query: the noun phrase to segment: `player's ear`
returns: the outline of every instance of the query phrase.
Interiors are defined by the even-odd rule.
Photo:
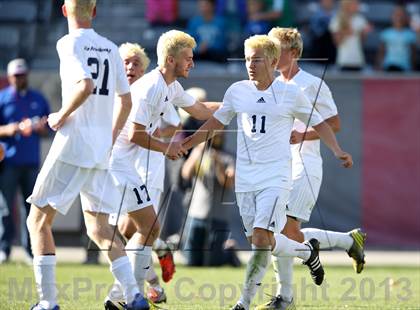
[[[62,13],[64,17],[65,17],[69,16],[67,14],[66,6],[64,3],[62,6]]]
[[[96,4],[94,8],[93,7],[92,18],[95,18],[97,13],[96,8]]]

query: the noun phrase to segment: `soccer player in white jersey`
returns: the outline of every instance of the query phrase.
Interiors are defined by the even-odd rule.
[[[96,0],[66,0],[62,7],[63,15],[67,18],[69,33],[58,41],[57,48],[60,60],[60,75],[62,82],[62,108],[57,112],[49,115],[48,122],[51,128],[57,131],[49,153],[39,174],[32,195],[26,200],[32,204],[27,223],[32,243],[34,272],[36,284],[40,300],[32,309],[58,309],[55,276],[55,246],[51,228],[56,212],[66,214],[76,197],[80,193],[84,217],[89,237],[102,249],[106,249],[105,253],[110,263],[110,268],[116,280],[121,283],[129,309],[145,309],[147,302],[140,293],[130,264],[121,241],[113,239],[113,231],[108,222],[108,214],[114,211],[115,206],[104,201],[102,187],[105,183],[111,181],[107,169],[112,143],[128,116],[131,106],[130,92],[129,87],[117,46],[105,38],[99,35],[91,28],[92,20],[96,13]],[[120,108],[113,127],[114,94],[118,94]]]
[[[181,31],[172,30],[162,34],[158,41],[157,47],[158,67],[140,78],[131,85],[131,91],[133,106],[127,122],[117,140],[115,144],[110,162],[110,169],[120,185],[125,183],[129,174],[131,179],[126,188],[126,194],[130,201],[123,201],[123,208],[122,213],[127,212],[130,218],[135,222],[137,231],[127,243],[126,249],[133,265],[134,272],[138,286],[142,292],[147,269],[150,268],[150,256],[153,244],[159,233],[159,222],[145,184],[147,180],[141,180],[137,176],[137,184],[135,183],[134,168],[134,162],[138,155],[143,156],[148,156],[148,150],[157,151],[173,159],[183,156],[186,152],[181,142],[164,142],[153,136],[163,116],[171,111],[174,105],[180,107],[197,119],[204,120],[210,118],[214,110],[219,107],[221,103],[201,103],[185,92],[177,79],[181,77],[187,78],[193,66],[193,49],[196,45],[195,40],[189,35]],[[111,292],[108,297],[112,302],[117,294]],[[132,198],[134,194],[139,195],[133,202]],[[146,198],[139,197],[143,193],[147,194]]]
[[[184,140],[184,147],[190,148],[212,137],[215,132],[223,129],[236,115],[238,125],[235,191],[239,208],[246,234],[253,248],[252,255],[247,265],[244,287],[240,299],[232,309],[249,309],[251,302],[264,275],[270,259],[270,254],[277,256],[286,255],[299,257],[307,265],[316,284],[320,285],[323,281],[324,273],[318,257],[318,242],[314,238],[302,244],[287,238],[280,233],[286,221],[286,206],[289,196],[291,181],[291,158],[289,141],[294,118],[310,123],[317,131],[327,145],[334,153],[336,157],[342,160],[345,167],[352,167],[352,157],[341,150],[330,128],[316,111],[312,112],[311,105],[298,87],[284,83],[274,77],[280,51],[279,43],[265,35],[256,35],[245,40],[245,58],[249,79],[235,83],[226,91],[221,108],[193,135]]]
[[[355,229],[347,233],[336,232],[310,228],[301,229],[301,222],[308,222],[319,193],[322,177],[322,160],[320,152],[320,145],[319,136],[315,130],[310,127],[306,130],[306,124],[295,119],[294,128],[291,135],[292,167],[293,184],[286,213],[288,219],[282,233],[288,237],[299,242],[313,238],[319,240],[321,249],[337,247],[344,249],[354,261],[354,267],[358,274],[362,271],[364,263],[364,245],[366,234],[359,229]],[[327,85],[319,78],[299,68],[297,61],[302,56],[303,44],[301,36],[297,29],[276,27],[269,32],[269,36],[279,40],[282,47],[278,68],[281,73],[278,79],[283,82],[298,86],[304,93],[322,117],[336,133],[340,128],[340,119],[331,93]],[[285,256],[272,258],[278,286],[276,295],[267,303],[258,307],[259,310],[268,309],[286,309],[294,307],[292,286],[293,282],[293,258]]]
[[[163,154],[157,152],[151,151],[147,156],[141,156],[141,152],[134,152],[135,156],[135,166],[143,182],[147,186],[148,192],[156,212],[159,205],[160,198],[163,191],[163,186],[165,170],[165,158]],[[125,43],[120,46],[119,51],[125,67],[126,75],[130,85],[144,75],[150,63],[150,60],[144,50],[140,45],[133,43]],[[152,264],[151,264],[146,275],[146,279],[150,286],[148,292],[148,298],[155,303],[166,301],[166,295]],[[168,126],[163,127],[158,127],[152,135],[162,137],[171,137],[179,127],[180,120],[175,108],[171,106],[168,113],[163,116],[163,120]],[[134,221],[128,216],[121,214],[115,213],[110,215],[110,223],[113,225],[118,225],[119,232],[128,240],[134,235],[137,229]],[[171,273],[162,267],[164,275],[172,277],[174,270],[173,260],[171,252],[167,250],[161,251],[166,245],[161,239],[158,254],[160,261],[164,259],[167,264],[168,253],[171,257]],[[124,303],[123,297],[121,301],[117,301],[117,295],[120,290],[118,285],[112,301],[108,296],[105,301],[105,309],[113,309]],[[120,143],[124,141],[120,137],[117,141],[113,152],[121,152]],[[129,124],[125,124],[121,137],[127,134]],[[143,157],[150,169],[144,171],[142,163]],[[138,146],[133,145],[134,149],[138,149]],[[146,171],[149,177],[146,179]],[[158,240],[155,241],[155,247]]]

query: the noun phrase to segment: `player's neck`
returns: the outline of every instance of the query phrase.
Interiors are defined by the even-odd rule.
[[[68,26],[69,32],[73,30],[82,29],[87,29],[92,28],[92,22],[90,21],[80,21],[73,19],[68,19]]]
[[[170,85],[172,83],[176,80],[176,76],[175,76],[174,72],[173,72],[167,68],[163,67],[161,68],[159,68],[159,70],[161,73],[167,85]]]
[[[255,80],[253,82],[257,89],[261,91],[266,90],[272,84],[274,80],[274,76],[271,77],[271,78],[264,80],[259,81]]]
[[[291,66],[288,66],[288,67],[281,70],[281,73],[284,79],[284,80],[288,81],[293,79],[295,75],[299,72],[300,68],[298,67],[297,63],[294,62]]]

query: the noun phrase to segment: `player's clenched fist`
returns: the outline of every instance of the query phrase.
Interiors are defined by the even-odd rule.
[[[48,117],[48,124],[52,130],[56,131],[62,127],[66,119],[60,112],[54,112],[56,113],[51,113]]]
[[[353,166],[353,162],[352,157],[350,154],[343,151],[340,152],[335,154],[335,157],[338,159],[342,160],[342,163],[343,167],[347,168],[351,168]]]

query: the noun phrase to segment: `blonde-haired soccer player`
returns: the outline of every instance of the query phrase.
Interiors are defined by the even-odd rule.
[[[311,127],[307,128],[304,142],[303,140],[306,124],[296,119],[291,136],[292,166],[292,174],[293,184],[286,212],[287,220],[283,232],[287,237],[300,242],[314,238],[319,241],[321,249],[338,247],[345,249],[355,262],[355,268],[358,273],[362,271],[364,263],[364,255],[363,248],[366,235],[358,228],[348,233],[343,233],[309,228],[301,229],[301,222],[308,222],[319,193],[322,177],[322,160],[320,152],[319,134]],[[278,40],[282,48],[278,68],[281,74],[278,78],[282,82],[297,86],[303,91],[311,103],[315,104],[314,108],[330,126],[335,133],[340,130],[340,120],[334,100],[328,86],[319,78],[301,69],[297,62],[303,54],[303,44],[301,36],[298,30],[294,28],[284,28],[276,27],[269,32],[269,36]],[[293,305],[293,258],[285,256],[281,257],[274,257],[273,263],[278,285],[277,294],[267,303],[258,307],[259,310],[268,309],[282,309]]]
[[[48,120],[49,126],[57,132],[48,155],[36,181],[32,195],[26,200],[32,204],[27,223],[32,243],[35,280],[40,300],[32,309],[36,310],[49,309],[58,310],[55,274],[55,246],[51,228],[56,212],[66,214],[76,197],[80,194],[85,222],[89,237],[102,249],[110,249],[104,252],[110,263],[110,268],[115,278],[122,286],[128,309],[149,309],[148,301],[140,294],[129,260],[126,256],[122,242],[113,238],[113,231],[108,222],[108,214],[113,212],[117,205],[104,199],[103,186],[112,180],[107,170],[109,154],[111,150],[113,141],[127,119],[131,106],[130,90],[117,46],[105,38],[97,34],[92,28],[92,19],[96,13],[95,0],[66,0],[62,7],[62,11],[68,22],[69,33],[57,41],[57,50],[59,55],[63,105],[58,112],[50,114]],[[120,107],[113,125],[114,97],[116,93]]]
[[[133,256],[132,262],[135,276],[140,289],[142,291],[147,270],[150,266],[150,261],[152,246],[159,233],[159,223],[153,204],[157,204],[149,194],[147,186],[152,183],[148,174],[142,181],[135,172],[135,161],[139,158],[142,163],[146,163],[150,151],[156,151],[174,159],[184,155],[186,151],[182,146],[181,142],[165,142],[160,140],[153,135],[162,121],[175,105],[182,108],[196,118],[204,120],[209,118],[215,109],[219,107],[219,103],[204,103],[198,102],[184,91],[177,78],[182,77],[188,78],[189,71],[193,66],[193,49],[195,45],[194,39],[186,33],[175,30],[171,30],[161,35],[157,48],[159,66],[131,84],[131,91],[133,106],[126,125],[116,141],[110,163],[110,167],[119,184],[123,186],[128,197],[138,196],[133,203],[132,197],[128,202],[124,201],[124,210],[136,225],[136,232],[127,243],[126,249],[130,256]],[[144,166],[145,172],[150,167]],[[109,296],[111,300],[113,296]]]
[[[318,257],[318,242],[314,239],[301,243],[292,240],[279,233],[286,222],[286,204],[289,197],[291,181],[291,160],[289,141],[293,123],[295,117],[311,124],[338,158],[342,160],[345,167],[352,166],[352,157],[341,150],[330,128],[316,111],[312,112],[311,105],[298,87],[284,83],[274,77],[280,51],[279,43],[265,35],[255,35],[245,41],[245,59],[249,79],[235,83],[226,91],[221,108],[193,135],[184,140],[184,148],[190,148],[212,137],[215,132],[223,129],[236,115],[238,124],[237,145],[237,154],[235,186],[237,201],[247,237],[253,248],[252,255],[247,265],[244,287],[240,299],[232,309],[248,309],[266,270],[271,254],[277,256],[286,255],[299,257],[307,265],[316,284],[321,285],[324,273]]]
[[[143,158],[138,152],[134,152],[134,157],[128,160],[126,152],[131,149],[127,147],[126,140],[122,138],[127,135],[130,124],[127,122],[124,127],[120,136],[116,141],[113,151],[111,160],[113,164],[111,168],[116,166],[117,158],[136,162],[136,169],[144,184],[147,182],[147,190],[155,208],[155,212],[158,213],[158,207],[163,190],[163,186],[165,174],[165,158],[161,153],[150,151],[149,157]],[[151,61],[142,47],[135,43],[125,43],[120,46],[119,51],[125,67],[127,79],[131,85],[144,75]],[[179,127],[180,121],[179,117],[174,107],[170,106],[167,113],[164,114],[156,130],[152,135],[160,137],[171,137]],[[164,241],[157,239],[154,245],[160,261],[162,265],[162,275],[165,282],[168,282],[168,278],[172,276],[175,270],[172,254]],[[166,301],[166,294],[151,263],[146,275],[146,279],[150,286],[147,295],[152,302],[157,303]],[[128,241],[134,235],[137,229],[135,221],[122,213],[118,219],[118,212],[110,215],[110,223],[117,226],[120,232]],[[119,285],[115,285],[105,300],[105,309],[112,309],[118,305],[123,303],[122,293]],[[139,148],[135,145],[131,145],[135,150]],[[129,251],[129,258],[133,257]],[[169,259],[169,267],[161,262],[168,264]],[[142,164],[145,159],[147,164]],[[148,169],[142,169],[145,165]],[[121,173],[119,168],[117,174]],[[162,120],[165,124],[160,124]]]

